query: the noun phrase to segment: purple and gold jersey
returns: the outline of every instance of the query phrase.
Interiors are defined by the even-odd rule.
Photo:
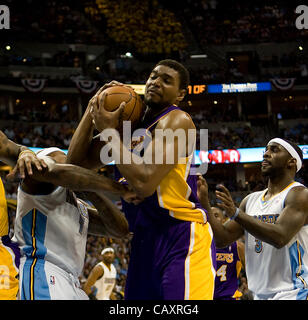
[[[214,300],[231,300],[239,298],[242,294],[238,290],[238,279],[242,266],[238,253],[237,242],[233,242],[230,246],[220,249],[216,248],[216,274],[215,285]]]
[[[5,196],[4,186],[0,178],[0,300],[16,300],[18,289],[18,272],[20,257],[20,253],[18,245],[16,243],[12,242],[8,235],[9,231],[9,221]]]
[[[155,192],[138,205],[129,204],[122,200],[123,210],[129,223],[130,230],[134,233],[125,293],[125,299],[165,299],[169,300],[198,299],[208,300],[213,298],[215,273],[215,249],[211,227],[207,221],[207,212],[201,206],[197,197],[197,176],[190,174],[191,164],[191,158],[187,157],[182,163],[178,164],[162,179]],[[155,118],[146,128],[144,137],[142,141],[146,143],[147,138],[154,129],[157,123],[170,112],[179,108],[175,106],[171,106]],[[125,180],[116,169],[116,179],[125,184]]]

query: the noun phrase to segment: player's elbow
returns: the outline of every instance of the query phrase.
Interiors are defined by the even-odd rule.
[[[121,225],[121,226],[118,231],[118,238],[122,238],[127,236],[129,233],[129,226],[127,220],[125,219]]]
[[[281,237],[278,237],[274,239],[272,243],[272,244],[276,249],[280,249],[284,247],[288,242],[285,238]]]

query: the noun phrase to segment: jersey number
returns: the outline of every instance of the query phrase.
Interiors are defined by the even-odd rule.
[[[0,289],[8,289],[10,288],[9,273],[10,273],[9,268],[5,265],[1,265],[0,268]]]
[[[227,280],[226,274],[227,266],[225,263],[224,265],[223,265],[216,271],[216,275],[220,277],[220,281],[222,282]]]

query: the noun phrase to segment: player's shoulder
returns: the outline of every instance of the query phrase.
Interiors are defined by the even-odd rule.
[[[170,111],[165,117],[160,120],[158,125],[157,128],[163,129],[170,128],[175,130],[179,128],[195,129],[195,126],[193,121],[190,115],[186,112],[180,109],[177,109]]]
[[[286,201],[285,199],[286,204],[299,204],[306,205],[308,208],[308,188],[302,184],[297,183],[294,187],[290,189],[286,197]]]
[[[262,191],[256,191],[249,194],[245,196],[240,205],[240,208],[243,210],[245,210],[247,203],[253,201],[257,200],[262,194],[265,190],[260,190]]]

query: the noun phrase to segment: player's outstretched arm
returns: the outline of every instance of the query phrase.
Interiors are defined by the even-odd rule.
[[[217,198],[223,202],[219,206],[225,210],[230,217],[232,217],[237,214],[235,219],[241,226],[258,239],[274,246],[279,249],[286,245],[291,240],[304,224],[308,224],[308,204],[307,200],[308,196],[308,189],[304,187],[296,187],[290,190],[285,200],[285,206],[275,223],[267,223],[246,214],[242,208],[237,209],[234,204],[231,196],[228,190],[223,186],[221,186],[222,192],[216,191]],[[258,214],[256,211],[256,217]]]
[[[197,191],[199,200],[201,205],[207,210],[210,224],[213,231],[215,244],[219,248],[223,248],[229,245],[240,238],[243,234],[243,229],[237,222],[233,221],[228,221],[223,224],[215,217],[211,209],[210,203],[208,197],[208,186],[206,180],[200,175],[197,182]],[[244,200],[241,205],[244,206]]]
[[[43,171],[33,170],[33,176],[27,176],[23,183],[30,186],[33,181],[38,189],[37,182],[47,184],[51,184],[55,186],[61,186],[74,191],[92,191],[94,192],[98,190],[107,191],[120,195],[124,197],[129,193],[130,193],[125,186],[104,176],[94,172],[94,171],[77,166],[68,164],[60,164],[56,163],[52,160],[48,161],[48,168],[41,170]]]

